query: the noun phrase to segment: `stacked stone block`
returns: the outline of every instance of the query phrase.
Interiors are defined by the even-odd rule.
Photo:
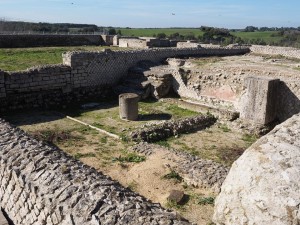
[[[67,89],[67,87],[72,85],[71,76],[71,70],[68,66],[60,65],[54,65],[52,66],[35,67],[25,71],[6,73],[5,79],[6,91],[7,94],[22,93],[34,92],[39,91],[46,91],[58,89]]]
[[[30,225],[34,224],[41,225],[43,224],[52,225],[60,224],[65,225],[79,225],[83,224],[87,225],[102,224],[130,224],[134,225],[145,224],[169,224],[186,225],[190,223],[181,219],[173,212],[165,210],[158,204],[151,203],[141,196],[121,186],[115,181],[91,168],[72,158],[56,147],[49,146],[30,137],[22,131],[1,120],[0,121],[0,205],[13,221],[15,225]]]
[[[126,76],[129,68],[135,66],[140,61],[147,60],[155,62],[159,62],[170,57],[200,56],[207,56],[218,55],[222,56],[227,55],[231,55],[244,54],[250,51],[248,48],[224,48],[214,49],[184,48],[180,49],[176,48],[166,48],[162,49],[137,50],[133,51],[117,51],[115,52],[108,50],[101,52],[69,52],[63,55],[63,63],[71,67],[74,80],[75,87],[93,86],[98,85],[115,85],[122,77]]]
[[[245,95],[241,98],[240,107],[240,115],[242,119],[250,121],[255,123],[264,125],[274,121],[277,115],[277,102],[279,83],[279,79],[275,79],[263,77],[249,77],[245,80],[246,90]]]

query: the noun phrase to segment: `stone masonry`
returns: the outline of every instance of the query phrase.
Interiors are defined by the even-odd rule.
[[[51,65],[31,68],[25,71],[11,72],[0,71],[0,112],[28,108],[43,108],[53,106],[57,107],[61,105],[73,103],[94,97],[99,98],[112,87],[119,82],[121,78],[126,76],[129,68],[135,65],[140,61],[145,60],[160,62],[169,57],[185,57],[191,55],[197,56],[222,55],[230,55],[243,54],[247,53],[250,49],[230,48],[208,49],[183,48],[185,49],[170,48],[158,49],[132,51],[117,51],[115,52],[108,50],[101,52],[71,52],[63,54],[63,65]]]
[[[251,121],[255,123],[264,125],[274,121],[276,118],[276,111],[277,113],[276,106],[277,96],[279,83],[279,79],[275,79],[263,77],[249,77],[245,79],[246,93],[241,97],[240,104],[240,115],[242,119]]]
[[[74,159],[55,147],[47,145],[30,137],[25,133],[0,119],[0,205],[15,225],[50,225],[59,224],[64,225],[129,224],[136,225],[140,224],[167,225],[184,225],[189,223],[180,218],[173,212],[168,211],[164,209],[158,204],[151,203],[144,198],[125,188],[115,181],[91,168]]]

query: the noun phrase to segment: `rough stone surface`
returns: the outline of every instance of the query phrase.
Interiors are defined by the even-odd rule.
[[[170,148],[166,148],[159,145],[142,142],[132,147],[132,150],[145,155],[150,155],[159,151],[165,151],[169,152],[170,156],[173,154],[177,156],[174,160],[176,166],[172,169],[178,173],[188,185],[191,185],[195,187],[208,188],[216,193],[219,193],[222,184],[228,174],[229,168],[219,163],[213,162],[212,160],[208,160],[202,159],[196,156],[191,155],[187,153]]]
[[[45,224],[50,225],[59,224],[66,225],[127,224],[136,225],[140,224],[167,225],[187,225],[189,223],[180,218],[173,212],[165,210],[158,204],[151,203],[144,198],[125,188],[115,181],[91,168],[74,159],[55,147],[49,146],[30,137],[22,131],[13,127],[0,119],[0,205],[13,221],[15,225],[40,225]]]
[[[277,97],[278,95],[279,79],[275,79],[263,77],[249,77],[245,79],[246,93],[240,98],[240,115],[242,119],[246,120],[251,121],[258,124],[267,124],[275,120],[277,111],[276,108]]]
[[[168,201],[175,202],[177,204],[181,204],[183,202],[184,196],[184,192],[182,191],[176,190],[172,190],[167,198]]]
[[[133,131],[130,135],[133,141],[143,141],[152,142],[162,140],[167,138],[171,136],[174,136],[179,134],[188,133],[196,130],[205,129],[205,128],[210,126],[216,122],[216,118],[212,116],[207,116],[199,115],[199,116],[181,119],[180,120],[176,120],[166,121],[160,124],[140,129],[141,130]]]
[[[296,58],[300,59],[300,51],[298,48],[286,47],[265,46],[257,45],[252,45],[250,48],[251,52],[262,54],[275,55],[280,55],[288,57]]]
[[[0,225],[9,225],[8,221],[6,219],[3,214],[1,210],[0,211]]]
[[[137,94],[131,93],[127,93],[119,95],[119,105],[120,117],[121,119],[130,120],[137,120],[138,116],[138,102],[140,98]]]
[[[221,225],[226,224],[230,225],[253,224],[292,225],[297,225],[300,221],[300,177],[299,173],[300,169],[300,114],[298,114],[279,125],[271,132],[259,140],[248,149],[244,153],[233,165],[223,184],[221,192],[215,202],[214,222]]]

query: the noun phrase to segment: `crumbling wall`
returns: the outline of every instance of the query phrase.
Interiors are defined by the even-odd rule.
[[[147,46],[146,41],[138,38],[120,38],[119,41],[119,47],[123,47],[128,48],[126,47],[133,48],[147,48]]]
[[[74,77],[81,77],[81,82],[75,82],[74,85],[82,87],[86,86],[107,85],[115,85],[122,77],[126,76],[129,68],[135,66],[140,61],[146,61],[161,62],[170,57],[204,56],[210,56],[214,55],[219,56],[244,54],[250,51],[246,48],[227,48],[211,49],[199,48],[201,49],[193,48],[184,48],[180,49],[176,48],[165,48],[161,49],[138,50],[130,51],[113,51],[107,50],[103,52],[68,52],[63,55],[63,60],[64,64],[70,66],[72,69],[72,73]]]
[[[0,71],[0,112],[34,107],[36,108],[58,106],[82,101],[87,99],[90,100],[105,97],[112,86],[118,83],[121,78],[127,75],[129,68],[135,65],[140,61],[145,60],[160,62],[164,59],[176,56],[180,57],[192,55],[228,55],[243,54],[249,51],[248,49],[229,49],[225,48],[217,49],[183,49],[170,48],[166,49],[159,49],[132,51],[116,51],[106,50],[102,52],[70,52],[63,55],[64,65],[54,65],[31,68],[26,71],[14,72],[6,72]]]
[[[29,108],[40,108],[61,107],[67,104],[72,104],[86,100],[90,100],[93,98],[98,98],[105,97],[110,89],[108,87],[100,86],[88,88],[78,88],[74,87],[74,83],[81,82],[81,76],[73,77],[71,68],[68,66],[58,64],[60,65],[54,65],[35,67],[29,69],[25,71],[9,72],[0,71],[0,111],[4,112]]]
[[[144,198],[125,188],[115,181],[78,161],[69,156],[59,149],[55,147],[47,145],[30,137],[22,131],[1,120],[0,121],[0,205],[4,210],[15,225],[43,225],[41,224],[54,225],[59,224],[63,225],[128,224],[136,225],[141,224],[190,224],[181,219],[173,212],[168,211],[164,209],[158,204],[151,203]]]
[[[149,127],[143,128],[139,130],[132,132],[130,136],[135,141],[140,141],[153,142],[163,140],[169,137],[188,133],[207,128],[215,123],[217,119],[210,115],[207,116],[201,115],[193,117],[185,118],[180,120],[176,120],[166,121],[162,123],[157,125],[153,125]]]
[[[49,35],[43,34],[11,34],[7,35],[2,34],[0,37],[0,48],[7,48],[30,47],[37,47],[42,46],[40,47],[51,46],[69,46],[92,45],[103,45],[104,42],[100,35],[76,35],[68,34],[70,35],[54,34]]]
[[[284,47],[266,46],[256,45],[252,45],[250,48],[251,52],[260,54],[275,55],[281,55],[287,57],[296,58],[300,59],[300,49],[289,47]]]
[[[202,46],[198,43],[192,42],[186,41],[188,42],[178,42],[177,45],[178,48],[199,48]]]

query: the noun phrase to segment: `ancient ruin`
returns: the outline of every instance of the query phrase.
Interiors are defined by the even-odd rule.
[[[300,51],[288,48],[255,46],[245,47],[196,46],[190,42],[173,47],[136,50],[91,52],[68,52],[63,54],[63,64],[30,68],[25,71],[6,72],[0,70],[0,106],[1,116],[0,129],[0,206],[6,218],[16,225],[21,224],[162,224],[203,224],[212,215],[212,207],[206,209],[210,214],[193,215],[214,200],[197,192],[188,192],[194,188],[208,190],[216,196],[213,220],[216,224],[298,224],[300,220],[299,205],[299,163],[300,135],[299,131],[300,95],[299,68]],[[69,126],[69,131],[65,131],[56,136],[46,133],[49,140],[57,140],[58,146],[39,140],[39,130],[59,129],[65,125]],[[183,214],[188,220],[173,211],[193,197],[198,201],[196,208]],[[158,203],[162,197],[154,194],[160,187],[164,197],[177,199],[169,211]],[[255,135],[265,135],[243,153],[248,146],[241,139],[243,132]],[[107,41],[129,46],[130,41],[103,36]],[[208,138],[221,139],[226,135],[223,141],[228,145],[219,147]],[[99,133],[89,127],[94,127],[116,136],[111,142],[104,133]],[[154,179],[174,179],[178,181],[165,186]],[[31,117],[31,123],[20,118],[20,112]],[[119,97],[122,101],[120,112],[114,101]],[[125,164],[126,160],[140,163],[140,165]],[[102,162],[97,161],[96,155],[101,153]],[[31,109],[45,109],[40,114]],[[84,126],[73,121],[78,121],[92,126]],[[229,145],[234,149],[228,157]],[[28,132],[15,127],[14,123]],[[88,157],[96,159],[87,162]],[[119,162],[117,166],[108,163]],[[125,147],[129,150],[121,153]],[[138,181],[144,182],[139,187]],[[275,128],[267,134],[277,124]],[[231,165],[241,155],[239,159]]]

